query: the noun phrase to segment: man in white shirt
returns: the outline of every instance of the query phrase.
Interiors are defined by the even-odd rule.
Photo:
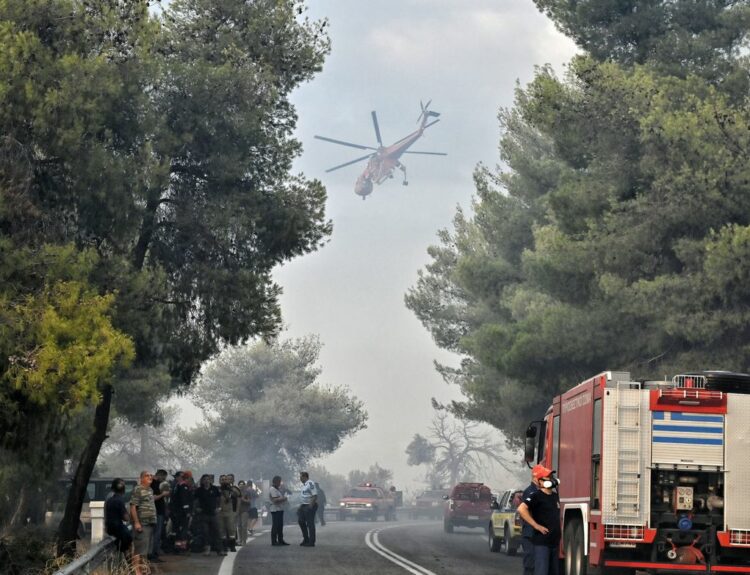
[[[303,540],[300,546],[311,547],[315,546],[316,539],[315,516],[317,509],[317,490],[313,481],[310,480],[308,472],[304,471],[300,473],[300,480],[302,484],[301,495],[301,503],[298,509],[298,522],[302,532]]]
[[[274,476],[269,491],[269,499],[271,504],[269,509],[272,519],[271,537],[273,546],[285,546],[289,544],[284,541],[283,532],[283,516],[287,498],[280,490],[282,481],[280,476]]]

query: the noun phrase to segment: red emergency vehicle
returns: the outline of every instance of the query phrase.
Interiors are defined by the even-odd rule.
[[[543,421],[531,424],[526,436],[526,459],[558,471],[562,527],[561,555],[564,559],[565,575],[584,575],[595,568],[605,573],[634,574],[637,569],[655,573],[750,573],[750,375],[725,372],[709,372],[676,376],[668,381],[634,381],[627,372],[604,372],[555,397]]]

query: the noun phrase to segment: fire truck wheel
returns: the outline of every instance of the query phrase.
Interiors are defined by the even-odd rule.
[[[508,525],[505,525],[504,532],[504,550],[506,555],[511,556],[515,556],[517,551],[517,547],[513,546],[512,542],[512,538],[510,529]]]
[[[566,575],[586,575],[587,571],[587,559],[585,554],[583,526],[580,519],[573,519],[565,528],[563,536],[564,540],[565,564],[565,571]]]

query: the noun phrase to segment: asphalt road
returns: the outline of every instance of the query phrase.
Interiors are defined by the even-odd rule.
[[[240,575],[260,573],[265,575],[401,575],[408,573],[415,575],[441,575],[456,574],[489,575],[521,573],[520,559],[489,551],[483,530],[457,528],[453,534],[444,534],[441,521],[416,521],[406,520],[394,522],[330,522],[324,527],[318,527],[318,540],[315,548],[300,547],[301,536],[298,527],[292,525],[285,527],[285,538],[291,545],[287,547],[274,547],[270,545],[270,535],[266,527],[235,554],[230,554],[226,559],[195,557],[167,558],[167,562],[158,566],[156,573],[188,575]]]

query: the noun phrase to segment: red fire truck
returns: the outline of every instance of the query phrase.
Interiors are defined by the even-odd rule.
[[[676,376],[668,381],[634,381],[627,372],[604,372],[555,397],[543,421],[531,423],[526,435],[526,459],[558,471],[562,525],[561,555],[564,559],[565,575],[584,575],[589,571],[633,575],[637,569],[655,573],[750,573],[750,375],[725,372],[709,372]]]

